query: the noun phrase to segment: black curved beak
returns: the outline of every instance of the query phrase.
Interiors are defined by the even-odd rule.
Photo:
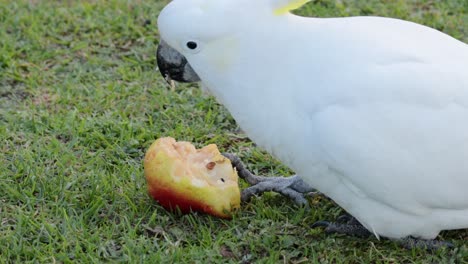
[[[159,70],[164,78],[169,82],[172,80],[179,82],[183,82],[187,83],[200,81],[200,78],[190,65],[185,57],[177,51],[171,47],[163,40],[161,40],[157,50],[157,62]]]

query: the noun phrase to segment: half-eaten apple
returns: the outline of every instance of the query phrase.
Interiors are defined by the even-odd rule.
[[[192,211],[199,211],[223,218],[230,218],[234,209],[240,207],[240,194],[237,171],[232,167],[230,160],[222,155],[215,144],[208,145],[200,149],[196,149],[193,145],[187,142],[176,142],[175,138],[165,137],[156,140],[147,151],[144,162],[144,172],[148,186],[148,193],[165,208],[172,211],[178,208],[183,214]]]

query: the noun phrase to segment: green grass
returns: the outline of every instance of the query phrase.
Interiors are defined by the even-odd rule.
[[[215,262],[296,263],[300,262],[341,263],[400,263],[404,262],[435,263],[468,263],[467,230],[443,232],[442,238],[455,242],[457,248],[430,253],[422,250],[404,250],[394,243],[373,238],[365,240],[337,235],[328,236],[321,230],[312,230],[308,227],[318,219],[335,219],[342,211],[328,200],[321,198],[312,201],[312,212],[306,212],[278,195],[268,194],[243,205],[231,222],[200,214],[180,215],[168,213],[148,197],[143,173],[142,158],[148,146],[158,137],[169,136],[194,142],[198,146],[215,143],[224,151],[238,153],[254,172],[273,175],[290,174],[289,170],[253,144],[242,134],[228,112],[212,98],[204,98],[195,86],[180,86],[174,91],[169,90],[155,69],[155,52],[158,41],[158,32],[155,24],[158,13],[169,0],[24,1],[0,0],[0,165],[0,263],[105,262],[138,262],[159,263],[176,262],[205,263]],[[429,25],[468,42],[468,2],[464,0],[432,1],[373,1],[313,1],[298,13],[319,16],[378,15],[404,18]]]

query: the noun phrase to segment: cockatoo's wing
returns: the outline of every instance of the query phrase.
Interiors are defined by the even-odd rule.
[[[341,75],[333,75],[333,70],[329,70],[328,83],[317,89],[312,81],[309,87],[305,87],[297,93],[298,111],[308,109],[308,119],[303,122],[314,134],[310,144],[321,149],[320,154],[342,185],[326,186],[330,190],[319,189],[329,194],[346,209],[359,218],[370,229],[387,236],[398,237],[405,233],[430,237],[435,236],[440,228],[447,229],[466,228],[468,223],[468,141],[468,45],[444,36],[430,40],[431,36],[441,33],[408,23],[406,27],[395,32],[395,37],[411,37],[411,30],[421,38],[411,38],[411,44],[376,33],[373,46],[362,37],[356,45],[369,48],[365,52],[357,48],[353,49],[357,56],[349,55],[346,63],[334,69]],[[392,22],[380,19],[358,18],[367,23],[359,26],[359,22],[352,18],[360,32],[371,31],[380,23],[385,22],[387,30]],[[322,105],[310,104],[314,99],[306,100],[307,96],[322,98]],[[373,221],[376,209],[382,217],[392,221]],[[421,222],[425,220],[427,229],[416,230]],[[317,180],[311,175],[306,177],[312,184]],[[406,224],[397,229],[394,225],[400,221]],[[318,77],[317,83],[327,82],[324,78]],[[298,173],[305,173],[308,169],[306,165]],[[378,43],[380,39],[389,43]],[[385,34],[393,34],[390,29]],[[419,223],[410,224],[418,219]],[[402,23],[395,20],[395,25]],[[328,184],[335,184],[331,179]],[[444,50],[448,46],[452,50]]]

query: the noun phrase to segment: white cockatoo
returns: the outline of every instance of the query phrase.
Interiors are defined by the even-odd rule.
[[[435,238],[441,230],[468,228],[468,45],[432,28],[402,20],[378,17],[308,18],[295,15],[288,12],[308,2],[295,0],[173,0],[161,12],[158,19],[161,43],[158,53],[158,63],[162,72],[170,78],[180,81],[200,81],[228,110],[251,139],[294,170],[303,181],[332,199],[374,235],[396,239],[414,237],[427,240]]]

